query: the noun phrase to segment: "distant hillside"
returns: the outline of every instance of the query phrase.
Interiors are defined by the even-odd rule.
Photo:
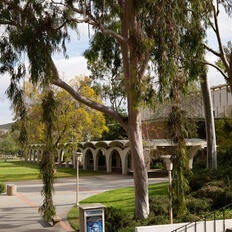
[[[6,123],[8,124],[4,124],[0,125],[0,130],[10,130],[13,123]]]

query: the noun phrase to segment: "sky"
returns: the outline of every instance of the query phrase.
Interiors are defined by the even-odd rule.
[[[67,80],[80,75],[88,75],[89,73],[87,66],[86,60],[83,56],[83,52],[88,48],[89,42],[89,32],[88,28],[85,24],[79,25],[79,36],[74,32],[72,32],[71,38],[74,38],[68,43],[68,47],[67,54],[69,55],[69,59],[65,59],[62,55],[55,55],[54,60],[58,68],[61,79]],[[11,105],[9,101],[6,96],[5,92],[9,85],[10,81],[9,76],[3,75],[0,80],[1,80],[0,85],[0,125],[3,124],[8,123],[13,121],[13,112],[10,106]],[[223,39],[223,43],[225,46],[227,42],[232,40],[232,18],[228,18],[224,11],[222,10],[219,16],[219,25],[220,31]],[[209,68],[208,73],[208,78],[210,86],[216,86],[220,84],[224,84],[225,82],[223,78],[219,72],[212,68]],[[207,34],[207,38],[209,46],[217,49],[217,43],[216,38],[213,32],[209,30]],[[206,54],[206,59],[211,62],[215,62],[217,60],[215,56],[210,53]],[[0,33],[1,35],[1,28]]]

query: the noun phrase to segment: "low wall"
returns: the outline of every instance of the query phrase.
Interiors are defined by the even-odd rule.
[[[179,223],[177,224],[167,224],[163,225],[147,226],[137,227],[135,228],[135,232],[170,232],[187,224],[189,223]],[[210,231],[208,232],[214,231],[214,227],[215,225],[216,229],[215,231],[219,232],[223,232],[224,231],[223,228],[224,228],[223,224],[223,220],[216,220],[216,223],[214,224],[214,221],[207,221],[206,224],[207,232]],[[200,221],[196,223],[197,232],[204,232],[205,225],[204,221]],[[225,229],[230,228],[232,228],[232,219],[226,219],[225,222]],[[188,226],[188,228],[187,232],[195,232],[195,225],[193,222],[192,224]],[[185,232],[185,228],[184,227],[181,229],[175,232]]]

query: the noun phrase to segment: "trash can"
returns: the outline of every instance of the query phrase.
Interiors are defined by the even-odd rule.
[[[15,194],[17,190],[17,186],[13,184],[8,184],[7,187],[7,195],[10,196],[15,195]]]
[[[80,232],[105,232],[104,210],[105,206],[102,204],[97,203],[95,204],[84,204],[79,206],[79,210],[80,228]]]

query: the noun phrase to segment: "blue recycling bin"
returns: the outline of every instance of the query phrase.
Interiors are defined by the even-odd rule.
[[[95,204],[88,204],[80,205],[79,207],[80,225],[80,232],[105,232],[104,210],[105,206],[102,204],[97,203]]]

